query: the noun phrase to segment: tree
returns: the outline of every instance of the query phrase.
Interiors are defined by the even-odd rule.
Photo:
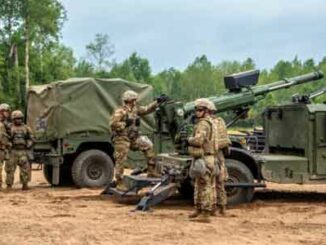
[[[111,67],[113,63],[111,57],[114,53],[114,47],[111,43],[108,35],[106,34],[96,34],[95,39],[94,41],[90,43],[86,46],[87,54],[88,57],[95,66],[98,71],[104,70]]]

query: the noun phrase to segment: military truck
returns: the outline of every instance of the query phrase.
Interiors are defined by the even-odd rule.
[[[176,150],[170,153],[163,153],[158,155],[159,160],[158,165],[159,170],[162,174],[162,178],[147,178],[143,176],[125,176],[124,180],[125,184],[128,188],[127,192],[122,192],[115,188],[109,186],[104,190],[103,194],[115,195],[121,197],[125,197],[129,195],[137,196],[138,192],[145,187],[154,186],[139,203],[136,209],[145,210],[167,198],[177,191],[186,195],[192,194],[192,180],[190,179],[188,171],[192,160],[187,153],[187,148],[186,139],[191,132],[193,125],[193,121],[194,103],[168,102],[157,111],[158,115],[158,131],[169,131],[176,146]],[[229,125],[246,116],[250,106],[262,99],[270,92],[291,87],[292,86],[320,79],[324,76],[321,72],[315,72],[279,81],[266,85],[256,86],[258,79],[259,71],[250,71],[232,75],[225,77],[225,85],[229,91],[221,96],[208,97],[216,105],[217,113],[227,111],[234,111],[235,115],[234,119],[228,123]],[[229,174],[229,178],[226,184],[229,204],[236,204],[244,202],[248,202],[252,199],[254,192],[254,188],[261,187],[265,187],[264,179],[261,172],[261,167],[262,161],[258,161],[251,153],[242,149],[231,147],[231,154],[227,156],[226,163]],[[180,142],[175,142],[183,135],[187,136]]]
[[[61,185],[74,184],[79,187],[92,187],[103,186],[112,180],[114,163],[109,120],[113,110],[121,104],[121,94],[129,88],[140,94],[140,104],[145,104],[153,101],[153,90],[151,86],[117,79],[73,78],[64,81],[60,81],[45,85],[32,86],[28,91],[27,118],[27,123],[35,133],[36,141],[34,148],[35,162],[44,164],[43,169],[46,180],[53,185]],[[143,134],[147,135],[155,141],[154,136],[155,121],[153,114],[143,117],[140,128]],[[145,160],[140,153],[130,152],[128,161],[134,164],[141,164]],[[161,145],[168,148],[168,142]]]

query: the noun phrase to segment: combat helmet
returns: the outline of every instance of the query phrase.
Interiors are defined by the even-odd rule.
[[[209,108],[208,109],[213,112],[216,111],[217,111],[217,109],[215,105],[212,101],[209,101]]]
[[[201,99],[196,99],[194,103],[195,105],[195,107],[202,107],[208,109],[209,111],[211,107],[210,103],[211,103],[208,99],[204,98],[199,98]]]
[[[11,110],[10,105],[7,104],[7,103],[4,103],[0,104],[0,111],[10,111]]]
[[[135,92],[131,90],[128,90],[124,92],[122,96],[122,100],[123,102],[128,101],[137,100],[138,98],[138,93]]]
[[[12,120],[16,119],[20,119],[24,118],[24,117],[23,113],[19,110],[16,110],[12,112],[11,117]]]

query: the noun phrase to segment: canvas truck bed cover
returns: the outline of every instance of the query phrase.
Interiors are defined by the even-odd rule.
[[[121,105],[121,96],[124,91],[131,89],[139,94],[139,104],[144,105],[153,101],[153,88],[149,85],[136,83],[120,79],[106,79],[84,78],[72,78],[67,80],[55,82],[50,84],[44,85],[31,86],[28,91],[27,118],[27,123],[35,133],[37,138],[45,138],[48,140],[67,137],[69,135],[84,132],[92,132],[104,134],[110,133],[109,120],[114,109]],[[141,128],[142,132],[147,134],[153,132],[155,124],[153,114],[143,117]]]

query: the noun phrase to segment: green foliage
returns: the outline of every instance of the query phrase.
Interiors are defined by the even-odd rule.
[[[109,36],[106,34],[96,34],[94,41],[90,43],[86,46],[87,54],[89,60],[94,62],[97,70],[98,71],[106,70],[108,68],[112,66],[112,62],[111,57],[114,53],[114,46],[111,44]]]

